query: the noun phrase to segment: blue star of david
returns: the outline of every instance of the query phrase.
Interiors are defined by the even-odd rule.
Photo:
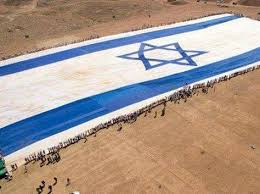
[[[138,51],[123,55],[119,56],[118,57],[126,59],[135,60],[140,60],[142,61],[144,65],[146,70],[148,70],[162,66],[168,64],[173,64],[191,66],[197,66],[196,62],[191,58],[195,57],[206,53],[208,52],[203,51],[185,50],[184,51],[177,41],[176,43],[168,44],[160,46],[156,46],[149,44],[145,43],[141,43],[140,47]],[[145,57],[144,53],[148,51],[157,50],[155,49],[160,49],[165,50],[178,52],[181,56],[180,58],[169,60],[150,58]],[[151,62],[157,62],[157,64],[155,65],[151,65]]]

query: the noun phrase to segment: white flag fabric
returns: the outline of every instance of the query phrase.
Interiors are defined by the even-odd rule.
[[[61,133],[72,130],[94,120],[102,121],[102,118],[116,111],[130,109],[137,103],[141,103],[147,100],[184,86],[244,67],[258,63],[260,59],[260,22],[251,19],[229,14],[222,14],[186,22],[116,35],[83,42],[47,50],[10,59],[0,62],[0,147],[6,156],[26,147],[48,138],[56,136]]]

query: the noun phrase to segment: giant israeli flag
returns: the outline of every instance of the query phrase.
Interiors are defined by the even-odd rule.
[[[228,14],[223,14],[186,22],[127,33],[97,39],[43,51],[14,58],[0,62],[0,147],[5,155],[16,154],[20,151],[33,150],[37,148],[47,147],[51,143],[56,143],[63,138],[76,133],[85,128],[131,110],[146,103],[150,100],[188,84],[197,82],[258,63],[260,59],[260,22],[251,19]]]

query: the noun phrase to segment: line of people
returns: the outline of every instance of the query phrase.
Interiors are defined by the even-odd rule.
[[[86,143],[88,136],[92,135],[96,136],[96,134],[99,130],[107,128],[114,125],[118,125],[118,131],[122,131],[122,123],[131,123],[135,122],[140,115],[144,114],[145,117],[152,109],[163,104],[163,108],[161,116],[164,116],[167,102],[171,102],[178,103],[182,100],[187,101],[187,99],[197,94],[201,91],[204,93],[208,93],[208,89],[213,87],[216,83],[218,83],[229,80],[235,77],[255,70],[260,69],[260,65],[252,67],[227,75],[217,78],[213,79],[203,83],[199,83],[192,85],[188,85],[188,84],[181,89],[157,101],[152,103],[149,105],[139,109],[134,112],[120,116],[114,118],[107,122],[98,125],[86,131],[64,141],[55,146],[49,148],[45,151],[43,150],[37,153],[32,154],[25,158],[25,165],[31,162],[35,162],[40,160],[42,165],[44,165],[46,156],[47,155],[53,159],[52,161],[60,161],[59,151],[69,146],[78,142],[84,138]],[[48,163],[52,163],[51,159],[47,159]]]
[[[199,19],[211,16],[223,14],[231,14],[236,15],[242,17],[244,17],[244,15],[240,13],[232,11],[225,11],[217,13],[212,13],[197,17],[191,17],[187,19],[181,21],[181,22],[185,22],[197,19]],[[140,27],[138,27],[131,29],[132,32],[145,29],[155,27],[163,26],[167,25],[171,25],[176,23],[178,22],[169,22],[165,23],[162,23],[158,25],[144,24]],[[124,32],[128,32],[130,31],[126,31]],[[151,15],[148,16],[151,17]],[[253,18],[256,19],[258,18]]]
[[[41,183],[36,189],[37,194],[41,194],[44,190],[46,186],[46,182],[43,180],[42,179]],[[48,184],[48,188],[47,186],[48,190],[47,194],[51,194],[53,191],[53,187],[57,185],[58,181],[58,178],[56,177],[53,178],[54,181],[55,182],[49,185]],[[66,181],[66,186],[69,186],[70,184],[70,178],[67,178]]]
[[[90,35],[89,37],[81,39],[63,43],[58,44],[48,47],[44,47],[35,49],[30,51],[22,52],[11,55],[1,57],[1,60],[6,60],[11,58],[20,56],[26,54],[28,54],[41,51],[48,49],[64,46],[71,44],[73,44],[89,40],[96,39],[100,37],[98,34],[93,34],[95,35]],[[198,17],[192,17],[182,21],[183,22],[202,18],[216,15],[229,13],[230,14],[234,14],[242,17],[244,15],[240,13],[236,13],[232,11],[223,11],[225,12],[212,13],[208,14]],[[134,28],[130,30],[131,31],[135,31],[155,27],[154,25],[148,24],[144,24],[140,27]],[[167,23],[162,23],[156,26],[156,27],[174,24],[177,22],[169,22]],[[129,32],[129,31],[125,31],[125,32]]]

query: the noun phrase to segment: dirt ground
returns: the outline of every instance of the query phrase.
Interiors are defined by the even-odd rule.
[[[241,13],[245,15],[256,19],[260,19],[260,7],[232,5],[231,3],[224,7],[217,6],[214,2],[205,3],[202,1],[198,3],[194,0],[178,0],[177,3],[172,2],[168,3],[167,0],[87,0],[75,0],[71,1],[67,0],[4,0],[0,2],[0,58],[46,47],[50,47],[58,44],[75,41],[91,37],[102,36],[138,29],[151,25],[156,26],[163,24],[172,23],[198,17],[204,16],[208,14],[228,12],[232,11],[237,13]]]
[[[258,0],[241,0],[237,2],[239,3],[239,4],[247,6],[260,6],[260,1]]]
[[[58,184],[53,187],[53,194],[60,194],[78,190],[82,193],[198,193],[260,193],[260,100],[260,71],[258,70],[218,85],[206,95],[202,94],[179,104],[167,104],[166,116],[154,118],[154,111],[146,117],[141,117],[133,124],[123,126],[123,130],[119,132],[114,128],[102,131],[95,137],[90,137],[86,143],[80,142],[61,152],[62,160],[57,164],[40,168],[38,163],[30,166],[25,175],[22,168],[15,172],[13,181],[7,183],[1,180],[0,194],[27,194],[36,193],[36,189],[42,180],[46,181],[47,186],[53,183],[53,177],[58,177]],[[260,20],[260,8],[251,6],[235,6],[221,7],[212,2],[208,3],[187,0],[183,3],[175,4],[157,0],[88,0],[84,1],[80,0],[8,0],[0,2],[0,57],[12,55],[23,52],[98,35],[103,36],[137,29],[150,25],[157,25],[176,22],[209,14],[233,11]],[[71,185],[65,186],[67,177],[71,178]],[[43,194],[49,191],[46,187]],[[161,112],[161,106],[156,110]],[[257,149],[252,149],[253,144]]]

